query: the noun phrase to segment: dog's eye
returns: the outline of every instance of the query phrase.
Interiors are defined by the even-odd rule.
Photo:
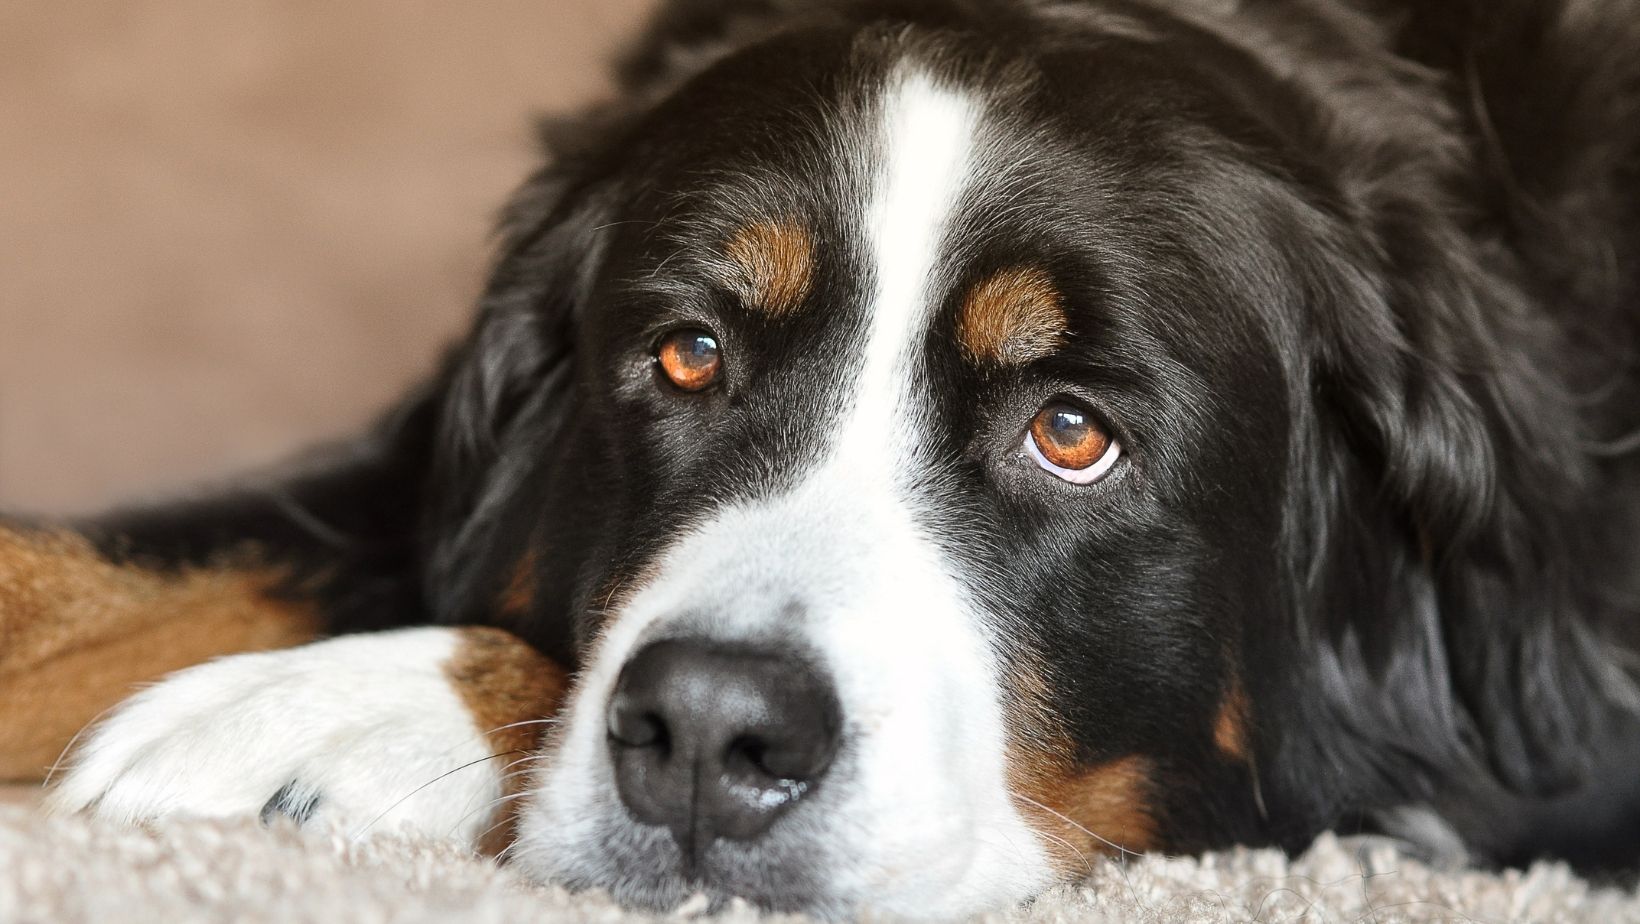
[[[1045,405],[1033,419],[1025,439],[1025,451],[1041,468],[1066,481],[1077,484],[1091,484],[1109,472],[1121,454],[1121,447],[1092,414],[1066,401],[1054,401]]]
[[[716,339],[706,331],[695,329],[682,329],[666,335],[659,344],[656,354],[657,361],[663,373],[672,384],[685,392],[698,392],[708,387],[717,379],[722,367],[721,353]]]

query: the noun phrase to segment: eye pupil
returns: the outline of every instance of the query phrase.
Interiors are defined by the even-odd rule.
[[[1051,427],[1057,436],[1072,442],[1084,435],[1080,432],[1086,428],[1085,417],[1079,413],[1068,409],[1056,409],[1052,416]]]
[[[716,339],[705,331],[689,329],[672,332],[664,338],[657,349],[656,358],[662,372],[674,386],[682,390],[692,392],[703,390],[714,382],[720,373],[722,363],[720,350]]]

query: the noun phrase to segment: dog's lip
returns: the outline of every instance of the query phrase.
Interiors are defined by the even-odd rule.
[[[718,913],[737,899],[765,912],[809,915],[824,919],[838,917],[850,905],[846,894],[834,892],[825,877],[809,874],[826,865],[816,852],[764,847],[736,842],[730,847],[719,841],[707,853],[696,870],[686,870],[683,856],[670,839],[657,836],[663,829],[623,819],[614,826],[606,825],[601,848],[591,852],[576,850],[580,863],[554,870],[553,864],[531,870],[530,877],[574,891],[604,891],[620,904],[664,915]],[[638,834],[644,843],[632,843],[626,835]]]
[[[806,914],[827,917],[832,915],[836,902],[823,896],[779,888],[779,883],[770,883],[768,888],[755,891],[729,888],[707,876],[686,876],[679,873],[675,864],[664,870],[640,865],[636,869],[614,868],[605,876],[561,883],[573,891],[594,890],[607,892],[620,904],[670,916],[690,917],[720,913],[734,902],[744,902],[766,912]]]

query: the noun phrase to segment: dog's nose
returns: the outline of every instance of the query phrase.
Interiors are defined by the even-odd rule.
[[[607,715],[618,791],[629,810],[640,822],[667,827],[690,862],[698,860],[715,839],[749,840],[760,836],[781,813],[813,790],[836,755],[840,734],[840,710],[831,684],[818,670],[799,658],[759,649],[721,646],[694,640],[660,640],[644,647],[624,665]]]

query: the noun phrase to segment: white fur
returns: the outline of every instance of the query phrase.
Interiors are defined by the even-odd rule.
[[[978,117],[973,100],[935,85],[927,75],[915,70],[901,73],[883,102],[882,161],[878,166],[864,229],[871,250],[876,287],[864,339],[864,364],[852,396],[852,408],[838,434],[829,463],[834,475],[855,475],[891,485],[915,453],[918,420],[905,414],[914,401],[910,381],[919,368],[917,347],[928,326],[939,291],[935,283],[946,223],[969,178],[971,154]]]
[[[268,800],[288,784],[319,799],[311,823],[343,826],[355,835],[406,829],[473,842],[491,822],[489,808],[501,793],[501,759],[487,760],[492,750],[443,670],[460,641],[457,629],[424,628],[333,639],[283,651],[232,656],[181,671],[136,695],[88,733],[67,771],[47,798],[55,812],[83,812],[124,823],[138,823],[167,816],[256,817]]]
[[[792,491],[771,500],[727,506],[665,553],[653,579],[615,619],[572,700],[562,744],[539,778],[537,800],[524,817],[516,859],[542,875],[606,881],[621,871],[598,866],[600,845],[622,813],[610,779],[604,716],[620,667],[643,641],[674,618],[694,614],[688,630],[723,639],[794,636],[818,654],[835,680],[847,722],[847,755],[808,806],[815,859],[841,907],[921,917],[952,916],[1020,901],[1047,884],[1051,868],[1041,844],[1012,804],[1006,784],[1005,743],[995,659],[986,622],[920,522],[912,483],[920,465],[920,348],[941,295],[941,256],[952,211],[972,177],[980,104],[915,69],[902,68],[884,91],[873,175],[863,230],[874,259],[875,290],[860,344],[864,359],[829,450]]]

